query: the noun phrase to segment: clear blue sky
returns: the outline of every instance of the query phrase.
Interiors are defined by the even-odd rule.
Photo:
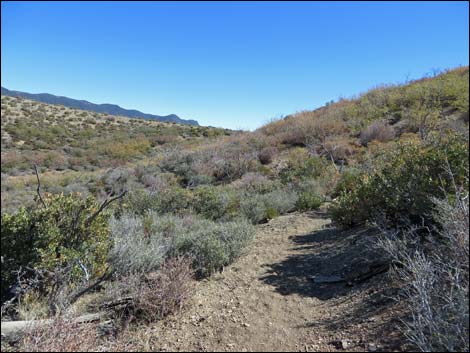
[[[114,103],[126,108],[160,115],[174,113],[183,118],[196,119],[203,125],[251,129],[258,127],[271,118],[321,106],[329,100],[355,95],[381,83],[395,83],[420,77],[435,68],[443,69],[469,64],[469,6],[467,2],[349,2],[179,2],[1,2],[1,84],[7,88],[35,93],[45,92],[98,103]]]

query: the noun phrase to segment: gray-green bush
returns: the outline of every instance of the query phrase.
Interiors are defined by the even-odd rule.
[[[192,257],[194,268],[199,276],[206,276],[227,265],[239,256],[254,236],[254,227],[245,220],[241,219],[229,222],[219,223],[193,216],[160,215],[154,212],[150,212],[142,216],[125,214],[118,218],[113,218],[110,224],[114,245],[111,251],[111,262],[118,273],[127,274],[136,272],[143,273],[157,270],[166,258],[182,255]]]
[[[289,189],[286,188],[282,189],[277,189],[265,194],[253,194],[245,193],[242,197],[240,203],[240,212],[253,223],[256,224],[267,220],[288,212],[295,210],[298,197],[297,193]]]

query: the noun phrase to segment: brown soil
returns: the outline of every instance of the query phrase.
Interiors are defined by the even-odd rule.
[[[329,218],[320,214],[294,214],[279,217],[258,227],[257,238],[247,254],[232,265],[210,279],[198,283],[193,303],[187,310],[152,327],[147,333],[151,338],[152,349],[167,351],[332,351],[345,350],[350,351],[401,350],[400,339],[393,317],[397,317],[396,304],[384,294],[390,294],[385,285],[387,279],[384,273],[359,282],[315,283],[312,276],[326,276],[337,275],[349,278],[358,278],[373,258],[380,259],[382,255],[369,248],[373,230],[361,229],[343,233],[331,227]]]

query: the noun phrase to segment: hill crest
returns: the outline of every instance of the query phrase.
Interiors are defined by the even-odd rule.
[[[48,104],[59,104],[71,108],[79,109],[118,116],[123,116],[131,118],[138,118],[148,120],[154,120],[164,122],[171,122],[198,126],[200,124],[195,120],[181,118],[175,114],[165,115],[165,116],[143,113],[137,110],[121,108],[119,105],[106,103],[104,104],[97,104],[84,100],[79,100],[63,96],[58,96],[47,93],[34,94],[20,91],[10,90],[4,87],[1,87],[1,94],[3,95],[15,97],[20,97]]]

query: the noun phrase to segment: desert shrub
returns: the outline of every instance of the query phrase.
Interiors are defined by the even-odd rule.
[[[152,231],[153,223],[154,219],[150,216],[135,216],[126,214],[118,219],[113,217],[110,221],[110,229],[113,246],[110,252],[110,262],[116,272],[120,275],[127,275],[133,273],[146,273],[157,270],[164,260],[168,249],[168,243],[162,235]]]
[[[356,153],[356,150],[348,139],[340,137],[341,138],[333,138],[323,142],[319,148],[317,148],[318,153],[328,159],[335,164],[343,164],[348,163],[349,159]]]
[[[289,155],[289,159],[286,167],[281,170],[279,174],[282,182],[285,183],[293,182],[295,183],[307,178],[317,178],[321,176],[325,171],[327,167],[326,163],[323,158],[317,157],[309,156],[307,150],[298,148],[291,151]]]
[[[173,143],[178,141],[178,136],[174,135],[162,134],[156,134],[152,139],[152,143],[155,145],[161,145]]]
[[[428,236],[432,241],[423,243],[415,227],[410,227],[398,234],[386,229],[378,244],[382,249],[386,250],[394,261],[393,276],[402,286],[400,301],[405,302],[408,316],[404,319],[401,329],[405,336],[417,349],[424,352],[443,351],[469,351],[469,305],[468,301],[469,281],[469,222],[468,191],[457,188],[454,194],[445,199],[431,199],[436,207],[435,220],[438,227],[431,227]]]
[[[353,191],[360,184],[361,180],[361,171],[357,169],[347,169],[342,173],[333,190],[332,189],[331,197],[337,197],[342,194],[346,194]]]
[[[243,215],[254,224],[260,223],[273,218],[277,216],[295,210],[296,204],[298,198],[297,193],[287,188],[272,190],[271,192],[263,194],[252,194],[246,193],[241,195],[240,206],[240,213]]]
[[[243,153],[241,152],[237,155],[232,155],[233,151],[230,151],[230,153],[225,153],[218,156],[214,160],[214,168],[213,176],[216,181],[223,182],[230,182],[242,177],[245,173],[249,172],[256,171],[257,167],[259,163],[252,153]]]
[[[395,132],[393,128],[385,122],[381,121],[374,122],[361,132],[360,138],[362,145],[366,146],[369,142],[374,140],[382,142],[386,142],[392,140],[395,136]]]
[[[298,210],[304,211],[307,210],[314,210],[319,208],[323,202],[323,198],[315,193],[313,192],[305,191],[300,194],[296,205]]]
[[[362,131],[360,136],[361,144],[365,146],[371,141],[376,140],[376,141],[385,142],[392,140],[395,136],[395,130],[389,125],[385,122],[381,121],[375,121]]]
[[[192,259],[183,257],[176,257],[168,259],[164,262],[159,271],[149,274],[145,276],[143,285],[134,287],[137,291],[136,295],[132,296],[137,299],[134,305],[135,315],[143,319],[148,322],[154,322],[178,311],[187,303],[191,296],[193,286],[192,277],[193,279]]]
[[[171,172],[179,177],[183,186],[190,185],[195,173],[192,168],[192,164],[194,160],[194,153],[186,152],[178,148],[166,151],[165,151],[163,155],[163,159],[160,161],[159,166],[163,172]]]
[[[119,306],[114,309],[117,317],[125,322],[134,321],[142,321],[146,323],[155,322],[182,309],[187,303],[191,297],[194,285],[193,279],[194,275],[194,271],[192,268],[192,259],[184,256],[179,256],[167,259],[161,265],[159,269],[151,272],[137,272],[117,278],[114,282],[109,283],[101,300],[118,300],[124,298],[132,298],[131,302],[127,305],[123,306]]]
[[[263,194],[274,190],[282,187],[282,184],[277,180],[271,180],[266,176],[259,173],[250,172],[245,174],[239,179],[233,182],[231,185],[233,188],[239,191],[245,191]]]
[[[173,238],[172,252],[176,254],[182,254],[191,256],[194,260],[194,267],[198,276],[206,276],[224,267],[240,256],[244,249],[254,236],[254,228],[247,222],[243,220],[221,223],[215,223],[207,220],[193,219],[184,227],[176,230],[177,232]]]
[[[173,188],[168,188],[162,191],[158,194],[153,197],[157,197],[158,201],[157,207],[155,210],[161,213],[182,212],[190,208],[191,202],[193,196],[189,190],[177,187]]]
[[[261,195],[265,203],[268,208],[272,208],[276,210],[281,214],[285,214],[286,213],[294,210],[298,197],[297,193],[293,190],[286,188],[278,189],[268,193]]]
[[[269,136],[275,135],[281,143],[293,146],[306,146],[307,143],[314,141],[318,144],[320,144],[333,136],[335,136],[347,133],[347,127],[343,119],[342,112],[336,105],[332,105],[326,109],[321,109],[314,111],[306,111],[300,112],[269,124],[261,128],[260,131]]]
[[[65,194],[76,193],[80,193],[81,195],[88,196],[89,192],[89,191],[86,185],[82,185],[84,184],[79,182],[76,182],[68,184],[64,189],[63,187],[63,191]]]
[[[173,215],[159,215],[153,211],[143,216],[135,216],[123,215],[120,219],[115,218],[110,222],[115,246],[111,251],[111,261],[119,273],[143,273],[157,270],[164,259],[176,256],[190,256],[193,260],[193,266],[199,276],[206,276],[228,264],[241,254],[244,248],[254,236],[254,229],[248,222],[241,220],[223,223],[216,223],[209,220],[193,216],[178,217]]]
[[[19,350],[26,352],[84,352],[95,351],[99,346],[101,342],[97,329],[97,323],[78,323],[68,318],[62,317],[58,317],[53,319],[51,323],[44,325],[33,325],[28,328],[18,344]]]
[[[397,144],[396,148],[386,152],[376,160],[376,168],[371,175],[364,174],[358,179],[355,188],[350,191],[344,191],[332,208],[333,219],[339,224],[346,226],[351,226],[372,220],[379,214],[392,224],[400,225],[402,219],[409,219],[416,224],[426,221],[432,223],[432,214],[434,206],[428,197],[443,195],[455,183],[469,187],[465,177],[468,173],[468,147],[465,143],[451,137],[449,141],[438,144],[431,144],[421,145],[410,142]],[[451,181],[445,171],[449,168],[454,171],[455,179]]]
[[[142,137],[140,137],[129,141],[101,143],[97,145],[98,151],[109,157],[121,160],[125,160],[133,158],[148,153],[151,148],[151,144],[149,140]]]
[[[242,215],[254,224],[257,224],[263,221],[267,220],[266,210],[267,208],[263,200],[259,194],[253,195],[247,195],[241,198],[240,205],[240,211]]]
[[[127,195],[122,206],[117,212],[119,213],[130,212],[142,215],[149,211],[156,211],[160,213],[182,213],[189,212],[192,202],[193,195],[190,190],[179,187],[166,187],[157,192],[142,190],[134,190]]]
[[[57,285],[76,285],[80,282],[92,280],[106,271],[106,261],[109,247],[107,213],[96,213],[99,206],[93,197],[82,198],[79,194],[57,195],[46,194],[43,199],[48,208],[37,206],[29,209],[23,208],[13,214],[2,213],[1,228],[2,286],[2,300],[8,288],[15,283],[16,277],[15,271],[27,267],[39,271],[44,271],[51,273],[67,272],[67,283],[46,283],[46,291]]]
[[[192,201],[192,207],[195,212],[204,217],[213,220],[217,220],[229,215],[230,214],[236,212],[237,204],[235,195],[227,190],[222,190],[219,188],[211,186],[204,186],[194,189],[194,197]]]
[[[278,154],[278,149],[275,147],[264,147],[258,154],[258,158],[261,164],[266,165],[266,164],[270,164],[275,156]]]
[[[278,210],[274,209],[276,208],[268,207],[265,212],[266,218],[268,220],[273,219],[279,216],[280,215]]]

